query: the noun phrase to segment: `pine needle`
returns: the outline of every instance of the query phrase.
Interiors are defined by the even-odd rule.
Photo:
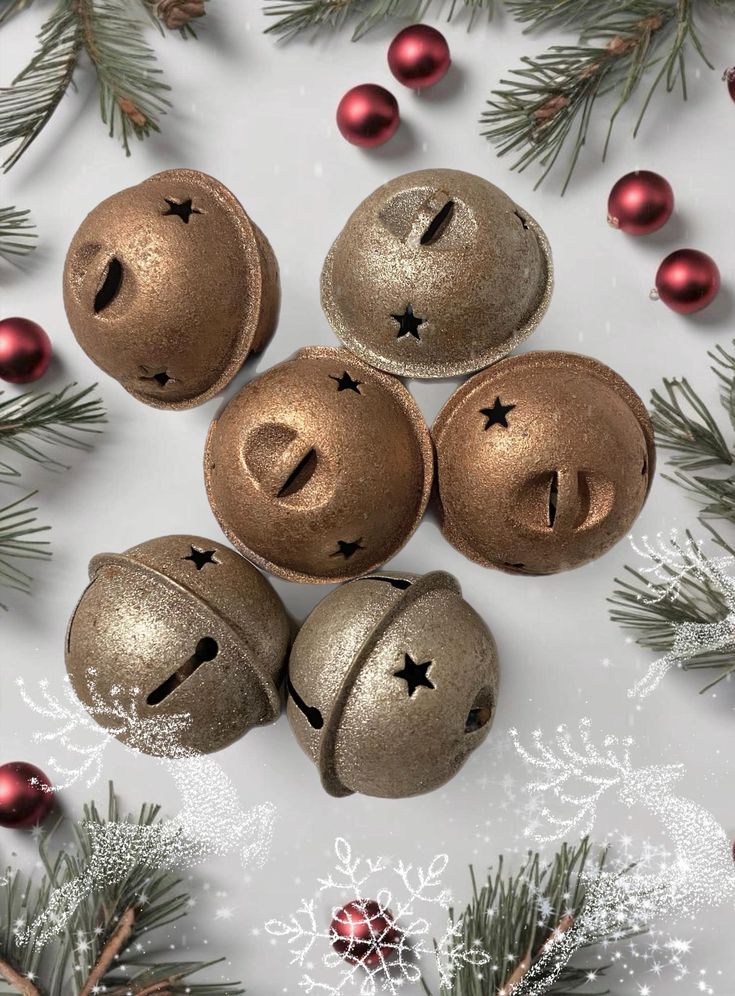
[[[36,525],[36,507],[30,505],[29,501],[36,493],[32,493],[0,508],[0,586],[24,593],[30,593],[32,577],[18,566],[17,560],[40,559],[49,557],[50,553],[47,549],[48,543],[34,538],[38,533],[46,531],[49,527]],[[4,605],[0,604],[0,608],[6,609]]]
[[[9,259],[15,256],[27,255],[35,249],[37,236],[35,232],[35,226],[30,219],[30,212],[26,210],[19,210],[13,206],[0,209],[0,256]]]

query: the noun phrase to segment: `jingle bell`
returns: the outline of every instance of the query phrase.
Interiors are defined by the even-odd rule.
[[[84,220],[71,242],[64,269],[64,301],[69,323],[80,346],[94,362],[140,401],[157,408],[184,409],[203,403],[225,388],[251,353],[263,349],[276,324],[280,297],[277,263],[267,240],[232,193],[218,181],[195,170],[177,169],[159,173],[102,201]]]
[[[576,567],[602,555],[628,532],[645,502],[655,469],[655,451],[652,426],[643,402],[618,374],[590,357],[560,352],[533,352],[503,360],[460,386],[439,414],[432,431],[437,453],[437,477],[444,535],[459,551],[480,564],[518,573],[549,574]]]
[[[399,176],[378,189],[358,206],[331,248],[324,265],[321,281],[322,304],[331,326],[345,345],[363,360],[390,373],[414,377],[448,377],[476,371],[506,355],[534,331],[547,309],[552,291],[552,262],[548,240],[539,225],[500,189],[476,175],[448,169],[428,169]]]
[[[240,552],[270,572],[293,581],[332,582],[353,578],[376,568],[402,547],[424,514],[433,479],[433,451],[427,426],[416,403],[401,382],[366,365],[345,350],[325,347],[308,347],[248,383],[212,422],[205,451],[205,482],[210,504],[225,534]]]
[[[300,745],[318,766],[325,791],[336,797],[357,792],[385,798],[408,797],[433,790],[448,781],[487,735],[495,711],[498,689],[498,668],[495,644],[487,625],[461,596],[461,588],[453,576],[440,571],[422,575],[372,575],[343,585],[324,599],[307,618],[294,643],[289,662],[287,716]]]
[[[289,644],[290,628],[286,613],[275,591],[258,570],[226,546],[201,537],[176,535],[153,539],[120,554],[100,554],[90,563],[90,583],[74,611],[67,633],[66,666],[75,692],[94,718],[105,727],[120,728],[119,738],[147,754],[168,756],[212,752],[227,746],[255,726],[273,722],[281,712],[279,685]]]

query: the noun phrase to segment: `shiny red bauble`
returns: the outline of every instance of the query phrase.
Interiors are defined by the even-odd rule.
[[[22,762],[11,762],[0,766],[0,827],[15,829],[31,827],[43,821],[53,807],[54,795],[50,781],[40,769],[30,763]]]
[[[336,116],[338,128],[345,139],[352,144],[366,148],[377,146],[389,140],[397,129],[400,121],[399,107],[396,99],[387,89],[375,84],[361,84],[354,87],[345,94],[339,103]]]
[[[717,294],[720,286],[720,273],[714,260],[706,253],[693,249],[681,249],[672,253],[663,260],[656,275],[655,285],[658,296],[668,307],[681,314],[687,314],[700,310],[710,304]]]
[[[400,942],[400,931],[396,926],[391,912],[380,905],[377,901],[360,899],[351,902],[334,912],[330,928],[330,936],[334,950],[346,961],[367,967],[375,967],[384,963],[389,964]]]
[[[11,317],[0,321],[0,379],[16,384],[28,383],[39,379],[47,370],[51,359],[52,349],[50,339],[41,326],[30,320],[19,317]]]
[[[654,172],[643,170],[630,173],[618,180],[611,190],[608,201],[608,221],[610,225],[629,234],[638,235],[649,234],[661,228],[671,216],[674,205],[674,196],[672,188],[665,178]]]
[[[398,81],[409,88],[418,89],[434,85],[446,74],[451,62],[450,49],[444,36],[436,29],[427,25],[417,24],[405,28],[396,35],[388,50],[388,63],[391,71]]]

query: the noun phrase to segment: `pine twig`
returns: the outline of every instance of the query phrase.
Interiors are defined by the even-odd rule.
[[[98,987],[121,952],[127,947],[134,930],[136,917],[135,910],[129,907],[123,913],[110,937],[80,991],[79,996],[90,996],[91,993],[99,991]]]
[[[40,992],[36,987],[31,980],[17,972],[10,964],[0,957],[0,975],[9,984],[14,987],[19,996],[41,996]]]
[[[596,102],[602,96],[614,93],[617,97],[603,151],[604,159],[617,116],[637,90],[643,78],[659,66],[643,103],[633,134],[637,133],[653,95],[663,81],[670,92],[679,81],[686,100],[685,58],[690,45],[711,69],[696,29],[694,14],[696,0],[628,0],[624,3],[591,3],[586,0],[562,0],[556,3],[539,0],[518,0],[510,5],[515,14],[537,27],[556,20],[577,26],[581,34],[577,45],[554,46],[539,56],[522,60],[523,66],[503,81],[482,116],[483,134],[498,146],[499,155],[517,154],[511,168],[522,171],[535,163],[542,169],[536,187],[548,176],[566,147],[570,147],[569,163],[562,191],[567,189],[586,141]]]
[[[0,209],[0,256],[9,259],[14,256],[26,255],[35,249],[37,236],[35,232],[35,226],[30,219],[30,212],[26,210],[19,210],[13,206]]]
[[[33,493],[0,508],[0,586],[25,593],[29,593],[32,580],[31,576],[17,565],[17,560],[44,559],[51,555],[47,549],[48,543],[34,538],[38,533],[47,531],[49,527],[36,525],[36,507],[27,504]],[[0,608],[7,608],[0,603]]]
[[[97,384],[75,392],[76,384],[70,384],[58,393],[26,394],[4,400],[0,391],[0,447],[4,446],[24,458],[40,463],[47,468],[59,469],[65,466],[45,452],[48,446],[59,445],[75,449],[88,449],[89,445],[82,435],[99,431],[98,426],[106,421],[105,412],[100,399],[91,396]],[[18,472],[8,464],[0,462],[0,475],[19,476]]]
[[[275,18],[275,22],[266,29],[266,33],[276,34],[287,41],[306,31],[314,32],[323,29],[339,30],[348,22],[356,21],[352,37],[356,41],[370,30],[385,21],[397,18],[408,18],[419,21],[434,5],[434,0],[269,0],[264,7],[265,16]],[[489,16],[494,11],[495,0],[451,0],[447,9],[447,21],[451,20],[460,10],[469,11],[469,27],[479,13],[486,10]]]

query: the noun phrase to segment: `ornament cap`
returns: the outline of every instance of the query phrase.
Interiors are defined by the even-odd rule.
[[[322,307],[335,333],[351,351],[371,365],[394,374],[430,378],[462,375],[481,369],[505,356],[532,333],[549,307],[553,283],[553,267],[548,239],[536,221],[493,184],[472,174],[450,169],[427,169],[399,176],[376,190],[357,207],[330,249],[321,274]]]

